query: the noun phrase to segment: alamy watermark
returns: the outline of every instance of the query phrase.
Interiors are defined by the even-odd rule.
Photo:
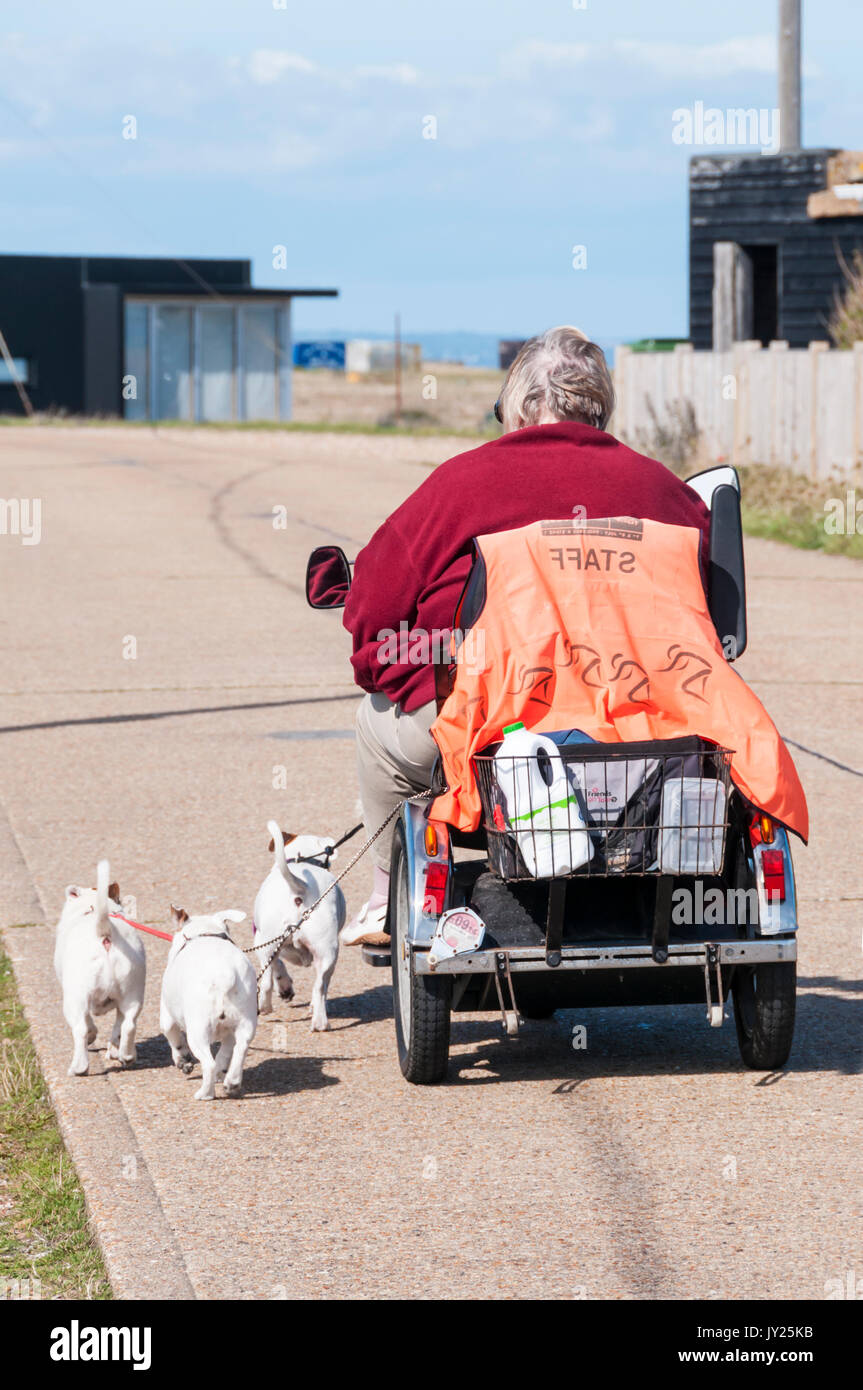
[[[829,535],[863,535],[863,497],[858,499],[855,489],[848,489],[844,498],[829,498],[824,504],[824,530]]]
[[[675,925],[695,925],[702,926],[759,924],[759,909],[760,898],[757,888],[739,889],[706,888],[700,878],[695,881],[694,889],[679,887],[672,892],[671,922]],[[781,894],[775,889],[768,889],[765,896],[768,907],[781,901]]]
[[[780,110],[776,108],[730,108],[725,110],[706,106],[700,99],[691,107],[677,108],[672,114],[672,139],[675,144],[691,146],[760,146],[762,153],[777,153],[780,146]]]
[[[26,546],[38,545],[41,540],[41,526],[42,514],[40,498],[16,498],[4,499],[0,498],[0,536],[12,535],[20,537],[22,544]]]
[[[485,631],[477,626],[464,632],[460,629],[440,628],[426,629],[412,626],[405,620],[401,620],[398,630],[383,627],[377,634],[377,659],[381,665],[396,664],[404,666],[445,665],[452,661],[454,651],[459,653],[459,664],[472,674],[486,670],[485,652]]]

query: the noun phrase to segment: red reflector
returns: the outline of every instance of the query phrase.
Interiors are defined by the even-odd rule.
[[[424,906],[424,912],[428,915],[440,916],[444,909],[448,866],[444,863],[433,863],[428,865],[426,872],[426,888]]]
[[[784,901],[786,896],[784,853],[780,850],[764,850],[761,857],[761,861],[764,878],[765,888],[769,900]]]

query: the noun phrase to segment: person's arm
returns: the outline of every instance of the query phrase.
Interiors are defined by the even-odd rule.
[[[381,663],[378,655],[383,639],[380,634],[387,631],[399,633],[400,622],[406,621],[411,628],[416,621],[421,584],[416,572],[410,546],[401,533],[396,513],[378,529],[356,559],[351,589],[344,610],[344,625],[351,633],[353,640],[352,663],[357,684],[367,691],[387,694],[387,674],[391,668],[388,663]]]

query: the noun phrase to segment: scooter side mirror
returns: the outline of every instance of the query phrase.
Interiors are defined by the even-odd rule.
[[[342,549],[337,546],[321,546],[312,551],[307,564],[306,579],[306,596],[309,606],[318,609],[337,609],[344,606],[351,586],[351,567]]]

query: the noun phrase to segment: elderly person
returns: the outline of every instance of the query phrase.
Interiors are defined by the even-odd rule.
[[[385,522],[358,556],[343,622],[353,636],[352,662],[357,683],[367,692],[357,714],[357,750],[360,793],[366,830],[371,833],[404,797],[426,788],[437,748],[429,731],[436,715],[431,649],[433,636],[449,628],[471,565],[472,537],[570,516],[593,518],[626,515],[701,529],[706,542],[710,516],[697,495],[660,463],[628,449],[605,430],[614,409],[614,388],[602,350],[573,327],[553,328],[524,346],[509,369],[495,412],[504,429],[500,438],[452,458],[436,469]],[[371,897],[341,938],[347,944],[383,944],[391,834],[385,832],[374,844],[374,881]]]

